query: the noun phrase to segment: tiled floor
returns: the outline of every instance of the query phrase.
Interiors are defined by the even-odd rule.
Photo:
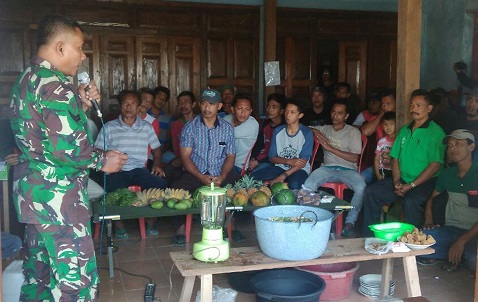
[[[100,269],[101,282],[100,287],[100,302],[112,301],[119,302],[125,301],[132,302],[139,302],[143,301],[145,285],[149,282],[147,278],[129,275],[124,272],[150,277],[156,285],[156,298],[163,302],[169,301],[174,302],[178,301],[183,282],[183,278],[173,264],[169,256],[170,251],[178,251],[191,250],[192,244],[181,247],[172,246],[170,239],[174,233],[171,220],[163,217],[160,221],[160,235],[143,240],[139,240],[139,231],[136,220],[126,223],[131,239],[113,242],[119,248],[114,254],[114,266],[124,271],[115,270],[115,277],[111,279],[107,269]],[[468,302],[473,301],[474,293],[474,279],[470,278],[470,272],[465,269],[451,273],[442,271],[438,265],[426,267],[418,267],[419,272],[422,295],[434,302]],[[360,268],[356,271],[350,296],[340,301],[357,302],[371,300],[358,292],[359,283],[358,279],[361,275],[372,273],[381,274],[381,261],[376,261],[360,262]],[[254,226],[250,219],[246,217],[237,221],[238,228],[246,237],[245,241],[239,243],[231,242],[233,247],[257,245]],[[396,285],[394,297],[406,297],[406,292],[403,269],[399,261],[395,261],[394,278]],[[224,288],[230,288],[227,275],[214,275],[213,283]],[[201,236],[201,227],[199,223],[194,223],[192,234],[192,243],[199,241]],[[254,295],[239,292],[236,301],[241,302],[256,301]],[[100,267],[107,268],[107,256],[100,256]],[[199,289],[199,280],[197,278],[193,292],[193,302]]]

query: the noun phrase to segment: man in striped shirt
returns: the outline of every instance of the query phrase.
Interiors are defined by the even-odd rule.
[[[111,192],[119,188],[126,188],[132,185],[139,185],[142,189],[157,188],[166,188],[167,184],[164,172],[160,166],[162,153],[159,140],[151,124],[138,116],[138,109],[140,102],[140,97],[138,93],[134,91],[124,91],[119,94],[118,100],[120,105],[121,114],[118,118],[105,124],[105,129],[100,131],[95,143],[96,148],[107,150],[111,150],[116,149],[123,153],[128,154],[128,160],[121,171],[107,175],[105,187],[107,192]],[[122,223],[115,223],[116,238],[126,238],[127,234]],[[148,157],[148,147],[151,147],[153,158],[153,163],[151,172],[146,168],[146,164]],[[148,235],[155,235],[159,232],[153,226],[153,220],[149,220],[147,231]]]

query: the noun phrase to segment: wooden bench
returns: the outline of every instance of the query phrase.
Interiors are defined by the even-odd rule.
[[[428,248],[421,250],[414,250],[404,253],[394,253],[390,252],[384,255],[376,255],[368,253],[364,248],[364,238],[356,238],[354,239],[344,239],[329,241],[326,251],[320,258],[304,261],[284,261],[268,257],[263,254],[259,247],[252,247],[230,248],[230,258],[224,262],[212,263],[201,262],[193,258],[191,252],[171,252],[170,256],[181,274],[185,278],[180,297],[180,302],[186,302],[190,301],[196,276],[200,277],[201,283],[201,301],[205,302],[212,301],[212,275],[219,274],[267,269],[295,267],[300,266],[364,261],[373,260],[383,260],[382,271],[382,279],[380,296],[383,298],[388,294],[393,271],[393,258],[402,258],[403,267],[404,269],[408,297],[417,297],[421,296],[421,292],[417,267],[416,262],[416,256],[430,254],[434,252],[433,248]]]

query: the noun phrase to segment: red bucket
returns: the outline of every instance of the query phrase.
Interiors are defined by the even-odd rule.
[[[354,275],[360,264],[353,262],[347,263],[328,264],[320,265],[314,265],[297,267],[297,269],[315,274],[322,278],[326,282],[326,287],[320,298],[321,301],[334,301],[343,299],[349,296],[352,288]]]

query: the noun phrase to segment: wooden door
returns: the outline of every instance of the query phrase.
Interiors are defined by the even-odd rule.
[[[32,32],[23,28],[4,28],[6,27],[0,29],[0,50],[0,106],[5,109],[0,111],[0,115],[3,117],[8,117],[8,109],[11,90],[20,73],[29,65],[31,54],[34,50],[30,49],[31,43],[30,43],[33,36]]]
[[[252,35],[243,34],[239,34],[233,37],[217,36],[208,37],[206,42],[207,46],[206,65],[207,67],[206,86],[217,89],[222,85],[233,85],[238,92],[247,92],[256,95],[257,67],[257,59],[258,47],[256,42],[256,38]],[[257,100],[254,107],[257,109]]]
[[[351,95],[358,95],[361,100],[364,100],[366,96],[366,85],[367,81],[366,77],[367,65],[367,41],[339,41],[339,67],[338,82],[348,82],[351,86]]]
[[[136,60],[137,88],[147,87],[148,88],[153,89],[158,86],[168,86],[169,72],[168,56],[167,47],[168,43],[166,38],[150,37],[142,37],[140,36],[136,38]]]
[[[115,116],[119,111],[117,100],[118,93],[126,89],[136,89],[136,72],[134,52],[135,48],[134,45],[135,41],[133,36],[109,35],[101,35],[100,64],[100,80],[102,99],[101,109],[107,117]]]
[[[281,81],[281,86],[276,91],[282,92],[287,96],[296,98],[302,100],[308,105],[309,96],[311,87],[315,85],[316,79],[314,67],[314,73],[312,66],[316,65],[316,57],[311,55],[316,53],[314,52],[310,37],[306,36],[301,37],[299,36],[293,37],[289,36],[284,38],[279,38],[277,45],[277,57],[280,63]]]
[[[200,70],[199,47],[199,38],[178,37],[168,38],[168,43],[169,83],[168,87],[171,91],[171,98],[166,109],[169,113],[174,115],[177,114],[176,109],[176,104],[177,96],[183,91],[188,90],[193,92],[197,98],[199,96],[201,87],[200,86]]]

